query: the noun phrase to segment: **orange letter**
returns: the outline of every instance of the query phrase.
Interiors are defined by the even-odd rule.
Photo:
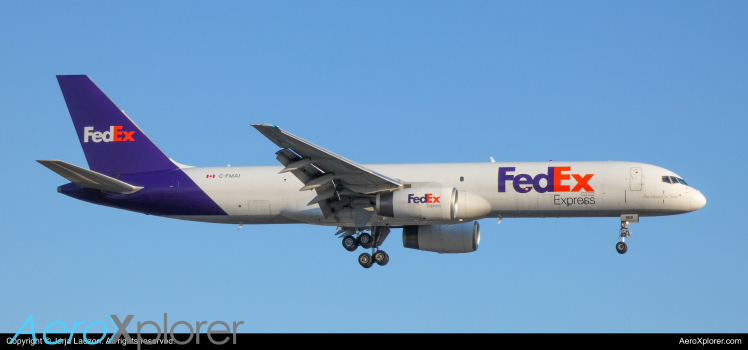
[[[572,192],[581,191],[579,190],[584,189],[586,191],[594,192],[594,191],[587,182],[591,179],[594,174],[587,174],[583,177],[582,177],[578,174],[572,174],[572,175],[576,181],[577,179],[577,184],[572,190]]]
[[[570,175],[560,173],[563,171],[570,171],[570,167],[554,167],[554,192],[570,192],[570,185],[561,185],[561,180],[570,180]]]
[[[122,133],[120,130],[122,129],[122,126],[113,126],[113,141],[123,141],[123,140],[119,135],[123,134]]]
[[[134,141],[133,137],[132,137],[135,132],[136,131],[129,131],[131,132],[123,131],[124,137],[122,140],[123,141]]]

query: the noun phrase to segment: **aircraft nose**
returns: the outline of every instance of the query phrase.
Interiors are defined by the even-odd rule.
[[[698,191],[696,191],[692,194],[691,199],[691,211],[694,211],[700,209],[705,206],[706,202],[706,198]]]

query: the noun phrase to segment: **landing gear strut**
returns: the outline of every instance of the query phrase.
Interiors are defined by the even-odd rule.
[[[627,252],[627,246],[625,242],[625,238],[632,236],[632,232],[628,230],[629,226],[629,222],[627,221],[621,221],[621,226],[619,238],[619,242],[616,245],[616,250],[619,254],[623,254]]]

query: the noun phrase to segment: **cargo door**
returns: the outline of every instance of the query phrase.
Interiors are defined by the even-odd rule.
[[[248,204],[249,215],[254,216],[266,216],[270,215],[270,206],[268,200],[250,200]]]

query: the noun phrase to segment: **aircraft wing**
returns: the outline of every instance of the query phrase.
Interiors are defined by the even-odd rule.
[[[327,193],[334,192],[330,187],[342,188],[351,192],[362,194],[373,194],[393,191],[403,187],[400,181],[378,173],[289,133],[274,125],[258,124],[252,124],[256,129],[282,149],[276,153],[278,160],[286,167],[281,172],[291,172],[305,184],[299,191],[317,189],[318,197],[325,197]]]
[[[41,164],[70,181],[84,188],[88,188],[120,193],[129,194],[136,192],[144,187],[133,186],[124,182],[108,176],[86,169],[58,160],[36,160]]]

